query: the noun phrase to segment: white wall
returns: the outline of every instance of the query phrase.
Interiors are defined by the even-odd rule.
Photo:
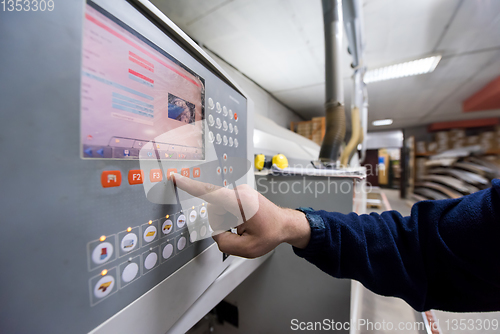
[[[289,129],[291,121],[302,121],[303,119],[291,110],[280,103],[272,96],[243,75],[207,49],[204,49],[228,74],[243,90],[253,100],[255,107],[255,112],[274,121],[279,125]]]

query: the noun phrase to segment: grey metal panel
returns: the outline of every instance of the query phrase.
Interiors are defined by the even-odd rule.
[[[180,268],[180,272],[193,266],[196,261],[188,261],[214,243],[210,238],[194,244],[123,288],[117,282],[111,294],[92,306],[90,282],[104,269],[114,272],[128,257],[114,258],[102,266],[88,269],[87,244],[103,235],[109,236],[116,235],[130,226],[135,227],[179,210],[177,206],[153,204],[146,199],[141,185],[129,185],[126,179],[127,171],[139,168],[139,161],[98,160],[80,159],[80,99],[82,27],[85,3],[80,0],[56,1],[53,12],[0,12],[0,107],[2,120],[0,124],[0,153],[2,157],[0,182],[2,194],[0,205],[2,232],[0,236],[0,264],[2,271],[0,294],[0,320],[2,332],[84,333],[91,330],[159,284],[165,289],[173,289],[194,295],[189,298],[181,298],[179,304],[171,305],[167,299],[150,306],[150,311],[162,316],[174,308],[181,314],[214,278],[216,274],[212,272],[200,287],[190,290],[188,285],[169,284],[167,277]],[[206,96],[222,101],[231,101],[229,94],[240,102],[240,148],[223,150],[230,156],[246,158],[246,99],[194,59],[125,1],[98,1],[126,23],[205,78],[206,82]],[[100,185],[101,171],[120,170],[123,178],[121,187],[104,189]],[[158,240],[147,247],[140,247],[131,253],[131,257],[143,254],[149,248],[162,244],[163,240]],[[220,272],[228,265],[220,258],[213,265],[214,270]],[[177,318],[169,317],[161,331],[165,331]],[[210,249],[220,254],[214,244]],[[130,319],[137,315],[129,312]],[[135,318],[139,323],[146,319]]]

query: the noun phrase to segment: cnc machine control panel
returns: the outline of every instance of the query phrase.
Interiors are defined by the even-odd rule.
[[[125,314],[130,324],[140,323],[141,333],[166,332],[228,265],[214,243],[208,218],[208,204],[175,188],[169,176],[173,171],[189,178],[230,188],[247,182],[249,166],[247,155],[247,98],[220,72],[215,71],[206,55],[186,47],[186,37],[157,23],[173,23],[141,10],[140,1],[93,0],[69,0],[58,3],[58,13],[18,19],[25,31],[38,31],[31,42],[25,41],[22,58],[10,57],[6,61],[17,66],[2,69],[20,87],[11,71],[27,71],[33,79],[23,81],[23,91],[36,103],[32,108],[18,109],[19,100],[11,97],[2,100],[7,109],[14,110],[10,124],[22,124],[27,127],[16,144],[24,151],[13,150],[10,156],[11,176],[3,181],[3,188],[12,195],[0,207],[9,221],[2,224],[2,246],[11,250],[8,262],[2,262],[6,274],[3,279],[1,321],[6,331],[65,333],[109,332],[109,328],[101,327],[119,314]],[[17,39],[7,34],[0,38],[4,50],[18,48]],[[111,332],[123,327],[133,330],[129,324],[114,322]],[[1,124],[1,133],[12,137],[10,126]],[[23,235],[18,241],[13,235]]]

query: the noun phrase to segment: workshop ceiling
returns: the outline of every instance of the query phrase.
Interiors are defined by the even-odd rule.
[[[433,73],[417,76],[372,83],[368,85],[369,103],[369,122],[383,118],[393,118],[395,123],[383,129],[410,127],[441,121],[500,116],[500,110],[466,113],[462,112],[461,103],[500,74],[500,0],[363,0],[366,48],[365,53],[365,62],[368,68],[395,63],[436,53],[442,54],[443,58]],[[323,115],[324,91],[324,45],[321,0],[153,0],[152,2],[192,38],[215,53],[264,88],[285,105],[306,119]],[[343,72],[345,86],[346,106],[350,101],[351,78],[350,57],[345,50]],[[347,38],[344,43],[347,49]]]

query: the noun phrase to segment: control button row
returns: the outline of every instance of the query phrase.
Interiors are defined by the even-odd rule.
[[[227,137],[226,135],[222,135],[218,132],[215,136],[211,130],[209,133],[209,140],[212,144],[214,142],[219,145],[222,144],[225,146],[233,147],[233,146],[237,148],[239,144],[238,140],[236,138],[234,139],[231,137]]]
[[[226,106],[222,106],[221,108],[221,104],[218,102],[217,101],[214,105],[214,102],[212,98],[209,98],[208,101],[208,108],[211,110],[213,110],[215,106],[215,111],[218,113],[223,113],[221,114],[225,117],[229,116],[230,120],[231,119],[235,118],[233,119],[237,120],[237,114],[235,113],[230,109],[228,110]]]
[[[103,188],[118,187],[122,184],[122,176],[121,171],[117,170],[113,171],[103,171],[101,174],[101,184]],[[143,184],[144,180],[144,172],[141,170],[130,170],[128,173],[128,181],[130,185]],[[149,175],[150,182],[159,182],[163,180],[163,174],[161,169],[151,169]],[[201,176],[201,170],[198,166],[192,169],[192,174],[195,179]],[[180,174],[186,177],[190,177],[191,173],[190,168],[182,168]],[[177,173],[177,169],[173,168],[167,170],[168,179],[172,173]]]
[[[115,252],[113,245],[115,241],[115,235],[110,236],[103,236],[88,245],[92,251],[90,255],[91,259],[91,265],[90,270],[94,269],[95,267],[105,263],[112,259]],[[118,257],[124,256],[134,250],[139,243],[138,236],[140,227],[130,228],[118,234],[119,244],[121,252]],[[142,231],[143,245],[144,246],[158,239],[158,229],[157,220],[151,220],[141,226]],[[197,220],[198,216],[202,219],[207,218],[207,207],[203,204],[199,209],[194,207],[189,211],[189,219],[192,224]],[[174,225],[172,216],[167,215],[160,228],[164,236],[170,234],[173,230]],[[186,226],[186,216],[181,212],[177,215],[176,224],[179,230]]]
[[[210,114],[208,117],[208,122],[209,126],[215,126],[216,129],[223,129],[223,131],[228,131],[231,133],[235,132],[236,136],[239,132],[239,130],[237,126],[227,122],[228,121],[223,120],[222,122],[220,118],[213,119],[215,118]]]

